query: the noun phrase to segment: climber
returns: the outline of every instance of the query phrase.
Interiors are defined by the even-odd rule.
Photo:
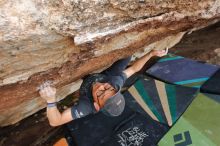
[[[124,110],[125,102],[123,95],[119,92],[124,83],[126,79],[135,73],[141,70],[144,65],[152,56],[156,56],[161,57],[167,54],[168,49],[164,50],[154,50],[137,60],[129,67],[125,69],[129,62],[131,57],[120,60],[116,62],[110,67],[101,73],[88,75],[84,80],[80,88],[80,96],[78,104],[77,104],[72,107],[65,110],[64,112],[60,113],[56,105],[56,88],[44,84],[39,93],[42,98],[46,100],[47,104],[47,115],[49,122],[51,126],[56,126],[64,124],[74,119],[80,118],[90,114],[96,113],[96,112],[100,111],[109,116],[117,116],[121,114]]]

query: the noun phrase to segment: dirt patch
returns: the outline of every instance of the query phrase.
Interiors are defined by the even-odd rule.
[[[219,50],[220,46],[220,23],[218,23],[211,26],[201,30],[194,32],[191,34],[187,35],[176,45],[171,49],[170,48],[170,52],[174,53],[178,55],[197,60],[204,62],[209,62],[207,63],[213,64],[220,65],[220,54]]]

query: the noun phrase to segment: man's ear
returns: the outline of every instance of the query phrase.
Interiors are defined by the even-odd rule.
[[[94,106],[97,112],[100,110],[100,106],[95,102],[94,101]]]

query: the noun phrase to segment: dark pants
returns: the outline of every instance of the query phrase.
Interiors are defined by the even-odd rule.
[[[128,57],[117,61],[114,63],[108,68],[102,72],[100,73],[102,74],[109,75],[114,75],[112,76],[117,75],[120,73],[125,70],[125,69],[129,63],[131,59],[131,57]]]

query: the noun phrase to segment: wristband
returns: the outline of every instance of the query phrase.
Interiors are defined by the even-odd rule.
[[[51,107],[55,107],[57,103],[58,102],[55,102],[51,103],[47,103],[47,107],[50,108]]]

